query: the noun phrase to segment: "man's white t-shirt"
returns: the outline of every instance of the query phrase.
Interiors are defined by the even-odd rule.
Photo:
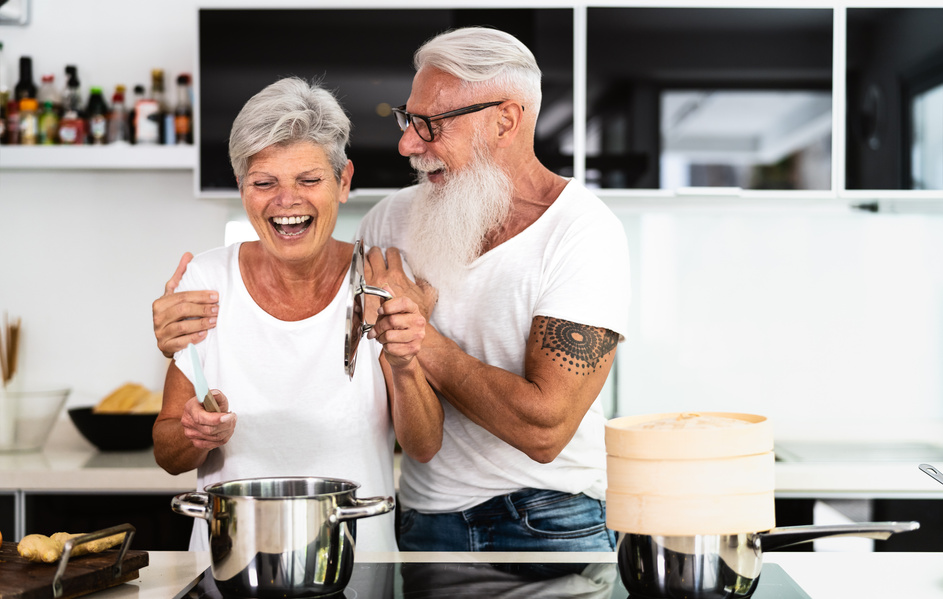
[[[279,320],[263,310],[249,295],[239,270],[239,244],[198,254],[189,265],[177,291],[210,289],[219,291],[218,324],[196,345],[209,386],[227,395],[230,409],[238,417],[234,434],[228,443],[212,451],[198,471],[198,491],[216,482],[249,478],[303,476],[344,479],[359,483],[357,498],[393,496],[393,432],[382,371],[378,363],[380,344],[365,338],[360,342],[354,379],[350,380],[343,367],[347,288],[346,279],[327,308],[310,318],[292,322]],[[394,517],[391,513],[356,520],[358,550],[395,551]],[[196,519],[190,550],[208,550],[206,520]],[[174,356],[177,367],[193,382],[189,351],[185,349]]]
[[[489,364],[523,376],[525,351],[533,319],[538,315],[611,330],[624,337],[628,331],[629,279],[629,255],[624,226],[604,203],[579,184],[571,180],[556,201],[529,228],[484,254],[468,266],[459,290],[441,289],[430,323],[467,353]],[[491,498],[525,488],[556,490],[604,499],[606,485],[605,418],[599,398],[587,412],[572,440],[556,459],[546,464],[538,463],[465,417],[440,396],[445,413],[443,446],[430,462],[423,464],[404,456],[400,484],[400,505],[423,512],[451,512],[467,509]],[[399,191],[377,204],[365,217],[358,232],[368,246],[401,248],[408,262],[409,248],[407,238],[409,205],[416,192],[415,186]]]

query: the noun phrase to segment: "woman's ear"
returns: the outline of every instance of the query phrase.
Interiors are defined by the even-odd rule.
[[[346,203],[348,199],[353,175],[354,171],[354,167],[352,161],[348,160],[347,164],[341,174],[340,181],[339,198],[338,196],[339,203]]]

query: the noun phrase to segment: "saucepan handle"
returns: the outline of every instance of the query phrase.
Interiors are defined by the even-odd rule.
[[[340,521],[375,516],[387,513],[394,509],[395,503],[393,497],[381,497],[362,498],[354,498],[354,505],[348,506],[337,506],[334,511],[333,520]]]
[[[883,522],[861,523],[838,525],[817,525],[774,528],[767,532],[757,533],[757,542],[761,550],[770,551],[797,544],[811,541],[822,538],[839,537],[860,537],[886,541],[892,534],[912,531],[919,528],[919,522]]]
[[[123,574],[123,561],[136,530],[130,523],[120,525],[70,538],[65,541],[62,553],[52,582],[53,597],[57,599],[63,596],[64,590],[62,579],[73,551],[79,545],[123,533],[124,535],[115,563],[112,567],[112,578],[117,581]]]
[[[189,492],[174,496],[171,502],[171,506],[174,512],[179,514],[201,519],[210,520],[211,516],[210,503],[210,498],[207,493],[195,492]]]
[[[377,296],[387,300],[392,299],[393,295],[381,288],[364,284],[361,287],[361,293]],[[373,328],[374,324],[364,323],[361,325],[362,334],[365,334]]]

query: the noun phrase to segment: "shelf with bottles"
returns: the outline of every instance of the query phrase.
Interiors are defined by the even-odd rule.
[[[105,170],[115,169],[120,170],[138,169],[145,170],[193,170],[196,165],[196,147],[192,145],[147,145],[108,144],[98,145],[68,146],[70,145],[0,146],[0,170],[26,169],[31,170],[84,169]]]

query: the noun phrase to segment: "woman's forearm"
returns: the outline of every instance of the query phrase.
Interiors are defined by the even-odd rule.
[[[154,453],[157,464],[169,473],[175,475],[195,469],[202,465],[210,451],[196,448],[185,435],[181,421],[172,419],[158,420],[153,427]]]
[[[418,360],[414,359],[409,364],[394,368],[387,365],[391,381],[391,412],[397,439],[406,454],[417,461],[426,462],[432,459],[441,447],[444,415],[440,401],[427,381]]]

